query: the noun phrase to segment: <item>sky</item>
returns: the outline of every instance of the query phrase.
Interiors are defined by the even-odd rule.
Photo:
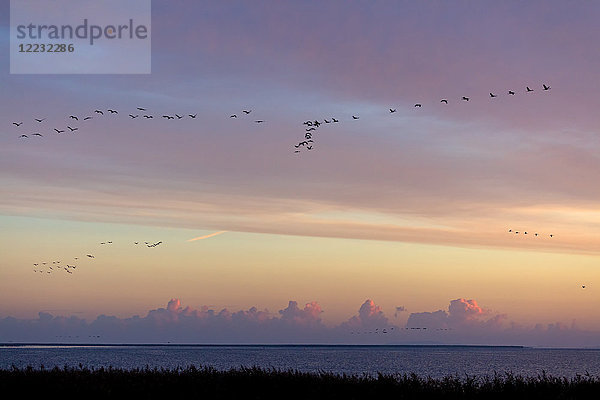
[[[93,339],[106,342],[267,343],[447,343],[587,347],[600,345],[600,238],[599,179],[600,166],[598,54],[600,3],[552,1],[508,2],[310,1],[184,2],[152,1],[151,74],[18,75],[9,72],[9,1],[0,5],[0,341],[80,342]],[[300,144],[314,119],[323,124],[312,132],[312,149]],[[129,118],[128,113],[141,114],[144,107],[155,119]],[[79,130],[57,134],[52,129],[76,125]],[[69,119],[69,115],[95,117],[88,121]],[[168,120],[160,116],[177,114],[185,118]]]

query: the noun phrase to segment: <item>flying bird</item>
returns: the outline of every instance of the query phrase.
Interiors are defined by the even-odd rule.
[[[471,99],[468,97],[464,96],[463,95],[462,100],[468,101]]]
[[[170,119],[174,119],[174,117],[167,115],[163,115],[162,118]]]
[[[195,119],[197,115],[198,114],[195,114],[191,115],[193,114],[188,114],[190,118],[191,117],[193,119]]]
[[[18,138],[28,138],[28,136],[24,134],[23,134]]]
[[[91,258],[95,258],[96,257],[90,254],[87,254],[87,257]]]
[[[392,108],[389,109],[390,113],[394,113],[398,110],[394,109],[390,109]]]
[[[61,130],[54,128],[54,129],[58,134],[66,132],[63,130]]]
[[[109,109],[107,111],[112,114],[118,114],[118,111]]]
[[[232,114],[231,116],[230,114],[230,118],[237,118],[237,115],[236,114]]]
[[[174,115],[179,119],[182,119],[183,117],[177,114]]]
[[[584,285],[582,285],[582,288],[585,289],[587,287]]]
[[[152,119],[154,117],[150,115],[144,115],[143,117],[148,119]]]
[[[258,123],[262,123],[265,121],[263,120],[256,120],[253,122]]]
[[[493,98],[496,97],[498,96],[496,95],[491,92],[489,94],[491,95],[489,96]]]
[[[87,116],[83,119],[84,121],[87,120],[94,118],[90,116]]]
[[[13,122],[13,126],[14,125],[18,127],[23,124],[23,122],[17,123],[18,122]]]
[[[135,118],[139,117],[139,115],[135,115],[129,114],[129,115],[132,119],[136,119]]]
[[[44,118],[42,119],[35,119],[35,122],[36,120],[39,124],[40,123],[46,119]]]
[[[66,127],[72,132],[73,132],[77,130],[79,129],[77,127],[73,128],[72,128],[69,126]]]
[[[543,84],[543,90],[548,90],[552,88],[550,87],[545,84]]]
[[[422,104],[418,103],[417,103],[413,106],[416,107],[422,107]]]
[[[247,115],[253,111],[251,110],[243,110],[242,112],[246,114]]]
[[[104,115],[103,111],[99,110],[95,110],[94,112],[99,114]]]
[[[446,104],[448,104],[448,100],[447,99],[443,99],[439,101]]]
[[[508,92],[509,95],[515,95],[515,92],[510,90]]]
[[[339,122],[340,121],[332,117],[332,121],[335,123]]]
[[[34,133],[33,136],[36,136],[43,137],[43,135],[39,133]]]
[[[527,85],[526,90],[528,92],[532,92],[533,90],[534,89],[530,89]]]
[[[69,118],[71,119],[78,120],[78,117],[76,116],[70,115]]]
[[[356,120],[360,118],[357,116],[352,115],[352,117],[355,121]]]
[[[137,107],[137,110],[143,111],[147,111],[145,108]]]

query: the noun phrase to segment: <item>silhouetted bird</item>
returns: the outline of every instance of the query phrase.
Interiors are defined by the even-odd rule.
[[[77,130],[79,129],[77,127],[73,128],[72,128],[69,126],[66,127],[72,132],[73,132]]]
[[[70,115],[69,118],[71,119],[78,120],[78,117],[76,116]]]
[[[355,120],[359,119],[359,117],[358,116],[354,116],[353,114],[352,118]]]
[[[90,116],[88,116],[83,119],[84,121],[87,120],[94,118]]]
[[[422,104],[418,103],[413,106],[415,107],[422,107]]]
[[[464,97],[463,95],[462,100],[469,101],[470,98],[465,96]]]
[[[146,110],[145,108],[137,107],[137,110],[143,111],[147,111]]]
[[[243,110],[242,112],[246,114],[247,115],[253,111],[251,110]]]
[[[256,120],[253,122],[258,123],[262,123],[265,121],[263,120]]]
[[[543,90],[547,90],[552,89],[550,87],[544,84],[543,85]]]
[[[582,285],[582,287],[584,290],[586,286],[584,285]]]
[[[24,134],[23,134],[18,138],[28,138],[28,136]]]
[[[394,113],[398,110],[394,109],[390,109],[392,108],[389,109],[390,113]]]
[[[528,92],[532,92],[534,90],[529,88],[530,87],[526,87],[526,91]]]
[[[498,96],[490,92],[490,97],[495,98],[493,97],[497,97]]]
[[[196,118],[197,114],[193,114],[192,116],[192,114],[188,114],[189,116],[190,117],[194,119]]]
[[[43,135],[39,133],[34,133],[33,136],[36,136],[43,137]]]
[[[332,117],[332,121],[335,123],[339,122],[340,121]]]
[[[152,119],[154,117],[150,115],[144,115],[143,117],[148,119]]]
[[[61,130],[54,128],[54,129],[58,134],[66,132],[63,130]]]
[[[129,116],[133,119],[137,118],[139,115],[135,115],[129,114]]]
[[[448,100],[446,99],[442,99],[440,102],[447,104],[448,104]]]
[[[24,123],[22,122],[18,123],[14,122],[13,121],[13,125],[17,126],[18,127]]]
[[[508,94],[511,95],[515,95],[515,92],[514,91],[510,91],[509,89]]]
[[[231,116],[230,114],[230,118],[237,118],[237,115],[236,114],[232,114]]]
[[[179,119],[182,119],[183,117],[177,114],[174,115]]]
[[[99,110],[95,110],[94,112],[102,115],[104,114],[103,111]]]
[[[45,120],[45,118],[43,119],[35,119],[35,122],[36,120],[39,124],[40,123]]]
[[[109,109],[107,111],[112,114],[118,114],[118,111]]]

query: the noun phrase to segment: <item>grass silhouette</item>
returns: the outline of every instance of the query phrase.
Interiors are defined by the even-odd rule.
[[[256,367],[219,370],[209,367],[194,367],[167,369],[149,368],[127,369],[111,368],[89,368],[81,366],[77,368],[68,367],[51,369],[27,367],[0,370],[0,393],[16,395],[20,398],[44,397],[73,398],[155,398],[238,399],[374,399],[383,397],[387,399],[581,399],[600,398],[600,377],[581,375],[571,378],[554,377],[542,374],[532,378],[508,373],[482,377],[468,376],[463,377],[453,376],[437,379],[410,374],[386,375],[340,375],[326,372],[310,373],[288,370],[265,369]]]

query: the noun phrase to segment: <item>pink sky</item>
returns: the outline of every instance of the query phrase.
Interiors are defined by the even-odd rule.
[[[0,317],[34,318],[51,297],[58,307],[73,311],[71,299],[79,299],[89,320],[99,314],[117,314],[120,319],[155,308],[159,298],[186,297],[194,304],[217,302],[219,308],[247,309],[252,303],[275,309],[292,298],[310,298],[332,313],[331,324],[341,324],[353,316],[359,299],[379,297],[388,317],[407,299],[393,288],[406,283],[405,291],[424,286],[427,294],[410,292],[411,312],[436,312],[453,299],[475,298],[526,326],[577,321],[583,328],[600,330],[600,321],[591,305],[600,301],[600,292],[593,290],[600,247],[598,112],[598,21],[600,6],[594,3],[536,2],[358,2],[338,1],[178,2],[154,1],[152,11],[152,74],[136,76],[104,75],[9,75],[8,70],[8,4],[0,5],[0,49],[6,60],[0,70],[0,226],[5,226],[0,235]],[[31,283],[30,265],[37,260],[95,249],[101,233],[132,243],[134,233],[159,232],[167,247],[157,259],[133,257],[125,246],[97,260],[121,273],[107,276],[90,269],[68,281],[36,282],[26,302],[14,301],[19,289]],[[314,150],[294,154],[294,145],[304,138],[303,120],[338,118],[341,123],[324,125],[315,133]],[[93,109],[118,109],[120,114],[78,123],[79,133],[57,135],[51,130],[72,123],[68,115],[93,115]],[[144,278],[146,291],[130,282],[167,259],[174,271],[168,280],[156,274]],[[156,116],[152,121],[127,117],[142,105]],[[542,290],[526,290],[522,274],[538,281]],[[219,231],[230,233],[183,245],[184,241]],[[197,114],[197,118],[167,121],[160,115]],[[19,139],[20,133],[43,132],[44,138]],[[191,281],[211,294],[195,294]],[[361,294],[358,300],[345,293],[348,287]],[[297,243],[310,244],[311,259]],[[586,282],[588,286],[585,300],[577,290]],[[508,229],[530,232],[529,236],[509,234]],[[565,296],[563,304],[556,304],[556,290]],[[289,267],[287,275],[276,268],[276,262]],[[321,270],[328,278],[311,284]],[[432,275],[418,276],[420,264]],[[93,299],[85,299],[85,293],[97,293]],[[48,118],[39,125],[32,118]]]

